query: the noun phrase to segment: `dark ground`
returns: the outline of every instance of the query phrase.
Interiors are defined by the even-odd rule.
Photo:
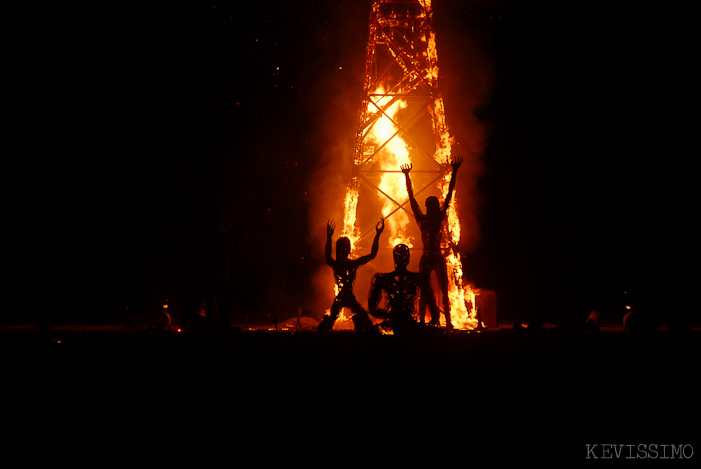
[[[483,461],[577,463],[586,459],[586,444],[690,444],[699,451],[697,362],[701,347],[697,330],[682,335],[664,331],[641,335],[629,333],[569,334],[552,330],[534,333],[499,330],[476,333],[434,334],[420,337],[366,336],[351,332],[313,333],[214,333],[180,334],[143,331],[111,333],[77,333],[59,332],[5,333],[0,337],[5,363],[5,407],[23,410],[17,432],[27,441],[44,436],[42,442],[79,445],[87,460],[93,454],[129,454],[137,448],[152,449],[162,457],[178,459],[193,450],[199,466],[218,454],[232,462],[243,456],[261,457],[264,463],[302,461],[331,465],[354,462],[391,464],[424,462],[434,467]]]

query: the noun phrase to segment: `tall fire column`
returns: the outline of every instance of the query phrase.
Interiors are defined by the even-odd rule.
[[[407,244],[412,250],[412,265],[419,261],[421,251],[420,232],[411,214],[404,176],[399,167],[410,162],[414,168],[411,173],[415,194],[421,206],[425,197],[435,195],[444,201],[451,175],[451,147],[454,142],[446,124],[443,101],[438,84],[437,52],[430,0],[373,0],[366,52],[364,83],[353,156],[353,174],[345,196],[343,234],[351,239],[354,251],[368,250],[379,214],[385,216],[389,242],[383,247],[390,248],[399,243]],[[455,190],[443,235],[443,251],[448,265],[449,291],[453,327],[460,329],[471,329],[477,326],[474,291],[463,283],[463,273],[458,248],[460,225],[456,208]],[[391,262],[387,260],[390,249],[384,251],[384,266],[391,270]]]

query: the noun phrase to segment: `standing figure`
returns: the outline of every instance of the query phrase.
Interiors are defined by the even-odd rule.
[[[453,170],[447,194],[442,206],[436,196],[430,196],[425,199],[426,215],[422,212],[414,196],[413,189],[409,173],[414,167],[410,164],[402,165],[401,169],[406,178],[407,189],[413,214],[420,229],[423,245],[423,251],[420,263],[420,273],[426,276],[430,283],[430,273],[435,270],[440,288],[442,292],[443,305],[447,328],[452,329],[450,305],[448,294],[448,277],[446,263],[441,248],[442,231],[456,182],[457,172],[462,163],[462,158],[458,156],[451,163]],[[426,302],[421,297],[420,312],[420,321],[425,323]],[[439,314],[432,314],[430,325],[439,326]]]
[[[410,250],[405,244],[397,244],[393,250],[395,268],[393,272],[383,274],[379,273],[373,277],[368,301],[370,314],[376,317],[388,319],[395,334],[401,334],[418,330],[422,327],[413,316],[417,294],[420,292],[421,301],[427,303],[433,316],[438,317],[439,311],[428,278],[422,274],[408,271],[407,266],[410,259]],[[387,298],[387,310],[378,307],[384,293]]]
[[[333,269],[336,284],[338,288],[338,293],[330,310],[330,315],[325,315],[318,327],[318,331],[327,331],[331,330],[342,308],[347,307],[354,313],[352,317],[355,329],[364,331],[372,329],[373,325],[365,310],[356,299],[353,292],[353,284],[355,280],[358,267],[365,264],[375,258],[379,249],[379,238],[384,228],[384,219],[382,216],[376,226],[376,234],[373,241],[370,254],[356,259],[349,259],[351,248],[350,238],[340,237],[336,244],[336,259],[332,259],[331,252],[332,236],[336,227],[333,221],[327,222],[327,238],[325,250],[326,263]]]

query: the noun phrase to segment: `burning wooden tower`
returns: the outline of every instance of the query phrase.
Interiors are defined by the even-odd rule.
[[[399,243],[407,244],[413,251],[412,260],[420,258],[420,232],[411,214],[405,182],[400,166],[409,163],[413,164],[412,179],[418,201],[433,194],[444,201],[451,173],[450,163],[453,140],[446,124],[443,100],[438,83],[437,51],[430,0],[373,0],[366,52],[364,83],[354,148],[352,177],[345,196],[343,232],[360,251],[368,248],[379,212],[385,217],[390,248]],[[463,281],[462,267],[458,250],[460,227],[455,201],[453,197],[443,235],[443,252],[448,266],[449,290],[453,326],[462,330],[477,327],[474,292]]]

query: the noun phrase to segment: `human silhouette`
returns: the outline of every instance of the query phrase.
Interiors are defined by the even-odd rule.
[[[338,289],[338,293],[330,310],[330,314],[325,316],[319,325],[318,330],[322,332],[331,330],[340,312],[343,307],[349,308],[353,314],[352,318],[356,330],[363,331],[372,329],[373,325],[365,310],[356,299],[353,292],[353,286],[358,268],[375,258],[379,249],[379,238],[384,228],[384,219],[382,216],[376,226],[376,232],[370,254],[356,259],[350,259],[351,245],[349,237],[340,237],[336,244],[336,260],[331,257],[332,239],[336,224],[332,221],[327,222],[327,238],[325,250],[326,263],[332,268]]]
[[[438,317],[439,311],[428,278],[422,274],[408,271],[407,266],[410,259],[410,249],[404,244],[399,244],[394,247],[393,252],[395,270],[389,273],[378,273],[373,276],[368,300],[369,312],[372,316],[388,320],[395,334],[404,334],[408,332],[417,331],[422,327],[413,316],[417,296],[420,292],[421,301],[428,305],[432,315]],[[383,298],[383,292],[387,299],[387,309],[380,308],[379,305]]]
[[[426,215],[422,212],[414,196],[412,184],[409,173],[414,167],[410,164],[401,165],[401,169],[406,178],[406,184],[411,207],[416,221],[421,231],[423,250],[419,271],[430,283],[430,273],[435,270],[442,294],[444,313],[446,320],[446,328],[452,329],[450,305],[448,294],[448,279],[447,268],[444,256],[441,250],[441,245],[443,226],[446,219],[456,181],[457,172],[463,161],[458,155],[451,163],[453,170],[447,194],[442,206],[436,196],[430,196],[425,199]],[[421,323],[425,322],[426,304],[422,296],[419,309]],[[439,314],[432,314],[430,325],[439,326]]]

